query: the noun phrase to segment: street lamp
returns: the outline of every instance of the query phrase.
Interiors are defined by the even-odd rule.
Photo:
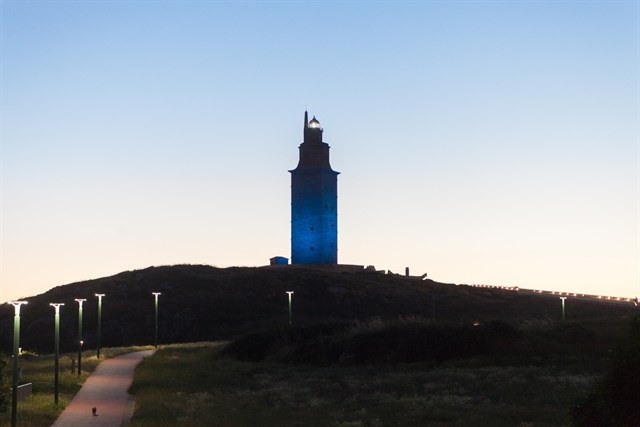
[[[76,302],[78,302],[78,369],[77,374],[80,375],[81,373],[81,369],[82,347],[83,342],[82,339],[82,326],[83,320],[82,322],[83,316],[83,303],[87,299],[75,299]]]
[[[292,323],[292,294],[295,292],[291,291],[286,291],[286,292],[288,295],[289,314],[289,325],[293,324]]]
[[[101,328],[102,306],[102,297],[106,296],[104,295],[106,294],[95,294],[95,295],[98,299],[98,313],[97,334],[97,356],[98,360],[100,358],[101,340]]]
[[[154,343],[156,349],[158,346],[158,298],[161,293],[159,292],[155,292],[151,293],[155,296],[155,328]]]
[[[64,305],[64,303],[50,303],[50,306],[54,307],[55,311],[55,363],[54,386],[54,402],[57,406],[58,402],[58,396],[59,374],[59,334],[60,312],[60,307]]]
[[[564,322],[565,318],[565,301],[567,297],[560,297],[560,298],[562,302],[562,319]]]
[[[25,301],[13,301],[8,303],[14,306],[14,329],[13,352],[13,367],[12,390],[12,402],[11,423],[12,427],[16,427],[17,417],[17,392],[19,368],[18,361],[20,351],[19,347],[20,325],[20,306],[28,303]]]

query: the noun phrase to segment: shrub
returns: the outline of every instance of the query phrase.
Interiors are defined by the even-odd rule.
[[[240,360],[258,362],[264,360],[295,363],[308,363],[324,365],[337,364],[440,362],[451,359],[483,355],[495,356],[517,351],[522,334],[510,325],[502,322],[490,322],[482,324],[454,325],[440,325],[421,318],[403,318],[396,320],[383,320],[376,318],[366,322],[357,322],[351,325],[341,324],[320,325],[244,335],[232,343],[224,350],[225,354]]]
[[[7,359],[5,355],[0,353],[0,413],[6,412],[10,398],[10,382],[8,376]]]
[[[610,370],[583,402],[576,406],[572,412],[573,424],[579,427],[640,426],[640,389],[638,385],[640,381],[640,319],[634,319],[628,338],[624,346],[615,352]]]
[[[476,323],[461,325],[452,325],[434,324],[423,319],[401,319],[397,321],[390,321],[384,326],[376,325],[369,329],[357,327],[354,333],[344,339],[344,350],[341,360],[356,363],[407,363],[431,361],[440,362],[448,360],[482,355],[491,356],[510,352],[515,350],[521,335],[515,328],[503,322]]]
[[[311,326],[290,328],[260,332],[246,334],[240,337],[227,346],[222,353],[242,361],[258,362],[267,359],[272,360],[303,363],[327,363],[321,355],[326,355],[328,350],[327,346],[331,343],[332,339],[339,331],[343,331],[348,325],[344,324],[321,324]]]

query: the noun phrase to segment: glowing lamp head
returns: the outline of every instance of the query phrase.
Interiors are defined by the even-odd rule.
[[[318,129],[320,129],[320,123],[314,116],[310,122],[309,123],[309,128]]]
[[[53,307],[54,307],[56,315],[57,314],[59,314],[60,307],[66,304],[62,303],[50,303],[49,305]]]
[[[24,301],[11,301],[7,303],[10,304],[14,306],[15,315],[18,316],[20,315],[20,306],[24,304],[28,304],[28,302]]]

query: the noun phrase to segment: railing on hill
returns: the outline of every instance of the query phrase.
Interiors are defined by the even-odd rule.
[[[520,288],[516,286],[499,286],[479,284],[473,284],[467,286],[482,288],[498,289],[510,291],[531,293],[540,294],[563,296],[575,297],[583,299],[587,299],[602,300],[614,302],[634,302],[635,305],[638,305],[638,298],[621,297],[601,295],[589,294],[570,292],[556,291]]]

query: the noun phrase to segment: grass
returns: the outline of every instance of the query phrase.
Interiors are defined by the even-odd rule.
[[[62,354],[60,358],[59,397],[59,405],[54,405],[54,355],[31,356],[21,358],[20,363],[22,370],[22,377],[18,384],[33,383],[33,395],[18,403],[17,422],[19,426],[50,426],[73,398],[84,382],[100,361],[107,358],[134,351],[144,350],[152,347],[118,347],[101,349],[101,359],[97,359],[94,352],[83,352],[82,367],[83,371],[80,376],[71,372],[71,358],[77,357],[76,353]],[[10,406],[5,413],[0,413],[0,426],[9,426],[11,422],[11,413]],[[11,364],[10,362],[4,375],[11,377]]]
[[[479,359],[468,359],[435,365],[417,363],[407,364],[344,366],[340,365],[322,366],[303,364],[288,364],[265,361],[255,363],[229,358],[222,354],[225,343],[202,343],[183,346],[178,345],[164,347],[138,366],[134,382],[130,390],[136,397],[136,409],[131,425],[136,426],[256,426],[436,426],[440,425],[479,426],[563,426],[569,424],[568,411],[602,373],[579,363],[547,364],[539,366],[496,366]]]
[[[341,426],[564,426],[570,424],[569,412],[608,368],[607,351],[616,340],[623,324],[592,325],[540,323],[512,326],[498,322],[471,324],[435,324],[426,319],[411,317],[384,321],[379,319],[349,324],[331,324],[267,330],[239,337],[234,343],[217,342],[167,345],[138,365],[131,391],[137,398],[132,426]],[[22,359],[23,377],[20,383],[33,382],[35,394],[19,404],[18,423],[22,426],[50,426],[99,362],[89,351],[83,357],[84,374],[79,377],[70,371],[72,353],[61,357],[60,405],[53,405],[53,355]],[[106,358],[151,347],[104,348]],[[0,414],[0,426],[10,425],[10,413]],[[430,347],[439,349],[437,353],[431,352]],[[470,346],[480,350],[470,352]]]

